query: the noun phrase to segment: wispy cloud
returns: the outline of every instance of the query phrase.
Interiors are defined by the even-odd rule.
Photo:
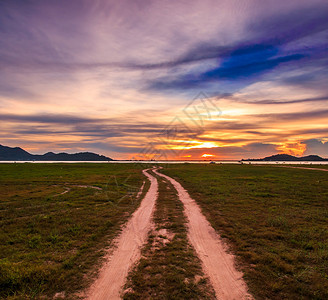
[[[138,151],[164,129],[200,91],[206,92],[220,108],[224,114],[206,125],[201,135],[192,131],[193,142],[198,148],[189,150],[201,154],[201,143],[212,142],[218,146],[213,151],[218,155],[235,157],[280,150],[283,143],[293,145],[301,141],[324,141],[328,134],[326,130],[328,107],[327,99],[328,61],[328,2],[323,0],[254,1],[222,0],[193,0],[186,2],[137,0],[107,1],[103,0],[89,1],[33,1],[14,0],[0,2],[0,96],[1,142],[13,146],[20,145],[34,148],[38,145],[46,150],[67,149],[90,149],[114,156],[125,158]],[[304,142],[308,149],[320,149],[309,142]],[[180,129],[179,138],[187,133]],[[172,139],[172,147],[178,144]]]

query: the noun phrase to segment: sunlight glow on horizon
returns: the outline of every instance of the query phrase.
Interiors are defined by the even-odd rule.
[[[225,159],[259,158],[279,153],[286,153],[299,156],[313,154],[328,157],[328,50],[326,46],[326,37],[328,33],[328,2],[324,0],[299,0],[264,2],[248,1],[240,10],[240,1],[221,0],[220,4],[211,0],[192,0],[188,2],[144,2],[101,0],[95,2],[82,0],[83,6],[74,1],[45,1],[37,0],[20,3],[16,1],[2,1],[0,12],[0,41],[4,41],[0,48],[0,144],[12,147],[18,146],[35,153],[41,154],[49,151],[70,153],[88,151],[105,155],[115,159],[148,156],[175,158],[201,159],[204,153]]]
[[[209,154],[204,154],[200,156],[203,158],[212,157],[216,156],[215,155]]]

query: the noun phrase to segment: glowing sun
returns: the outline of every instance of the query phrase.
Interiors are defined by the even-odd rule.
[[[216,155],[208,154],[204,154],[200,157],[205,158],[209,157],[213,157]]]

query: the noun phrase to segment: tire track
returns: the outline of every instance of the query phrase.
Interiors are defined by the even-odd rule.
[[[179,198],[184,205],[184,210],[188,220],[188,236],[191,243],[195,249],[198,256],[203,263],[204,273],[207,274],[212,284],[216,294],[217,299],[231,300],[254,299],[248,292],[247,286],[243,279],[243,274],[236,270],[234,263],[234,256],[227,252],[227,248],[219,236],[215,231],[202,213],[196,202],[192,199],[184,188],[177,181],[170,177],[154,170],[154,173],[166,179],[171,182],[177,191]]]
[[[87,299],[92,300],[111,300],[120,299],[121,290],[126,280],[130,268],[139,260],[140,256],[141,248],[147,240],[148,234],[151,228],[152,222],[152,217],[155,205],[158,195],[158,183],[156,178],[148,173],[146,172],[150,169],[147,169],[142,172],[150,181],[151,185],[140,205],[138,209],[135,211],[116,241],[117,246],[111,255],[108,255],[108,260],[101,269],[99,276],[87,293]]]

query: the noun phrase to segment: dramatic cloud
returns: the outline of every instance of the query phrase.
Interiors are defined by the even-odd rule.
[[[117,158],[131,158],[153,145],[150,151],[170,151],[173,159],[177,154],[173,150],[186,150],[192,158],[199,158],[207,151],[219,158],[234,159],[262,156],[278,152],[299,154],[316,152],[327,157],[328,91],[328,2],[324,0],[270,0],[266,1],[212,0],[170,1],[128,0],[34,1],[13,0],[0,2],[0,143],[10,146],[21,146],[38,153],[49,150],[60,151],[92,150]],[[218,110],[207,111],[204,103],[215,104]],[[205,96],[197,99],[201,91]],[[195,123],[195,114],[199,120]]]
[[[317,155],[322,156],[326,158],[328,157],[328,141],[324,142],[316,139],[310,139],[312,140],[307,140],[302,143],[306,145],[306,150],[304,154],[307,155]]]

